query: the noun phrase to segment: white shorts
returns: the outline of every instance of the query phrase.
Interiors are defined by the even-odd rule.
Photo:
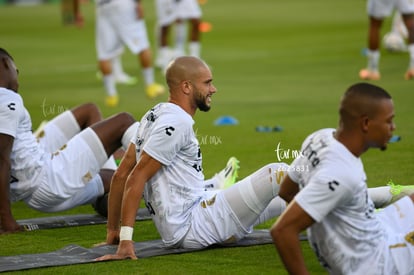
[[[197,0],[155,0],[157,18],[157,22],[158,26],[167,26],[172,24],[178,19],[183,19],[185,20],[195,18],[200,18],[202,14],[200,7]]]
[[[242,238],[247,234],[252,232],[252,228],[246,229],[242,226],[238,219],[231,209],[224,197],[222,192],[218,191],[214,197],[214,195],[208,200],[204,200],[194,207],[191,214],[192,215],[190,228],[181,245],[183,248],[201,248],[209,246],[213,244],[230,242],[234,242]]]
[[[157,25],[160,26],[166,26],[170,25],[175,22],[177,18],[176,15],[176,1],[174,0],[155,0],[155,6],[157,18]]]
[[[98,60],[108,60],[113,58],[122,53],[125,44],[133,54],[137,54],[150,47],[145,21],[138,18],[134,0],[111,0],[109,1],[102,1],[102,4],[97,3],[96,16],[96,29],[95,33],[96,37],[96,47]]]
[[[414,13],[414,1],[410,0],[367,0],[367,11],[369,15],[375,18],[380,19],[390,16],[395,8],[402,14],[410,14]]]
[[[74,136],[80,132],[80,127],[71,111],[65,111],[48,122],[44,127],[37,137],[38,143],[48,152],[52,153],[61,148],[65,144]]]
[[[38,187],[25,201],[29,206],[40,211],[47,212],[53,212],[66,210],[80,205],[92,202],[98,196],[103,194],[104,190],[102,182],[97,174],[102,166],[108,159],[106,152],[101,142],[96,134],[91,128],[88,128],[75,136],[58,150],[51,154],[50,158],[45,159],[44,171],[38,179]],[[47,130],[53,129],[58,132],[60,127],[45,127],[45,135]],[[61,132],[55,136],[65,136]]]
[[[197,0],[179,0],[177,3],[177,18],[180,19],[187,19],[200,18],[202,14],[200,7]]]
[[[387,241],[389,251],[387,251],[391,262],[393,263],[388,271],[397,270],[399,274],[414,274],[414,202],[407,196],[382,210],[378,214],[380,221],[384,224],[387,231],[388,240]],[[390,274],[392,273],[384,272]]]

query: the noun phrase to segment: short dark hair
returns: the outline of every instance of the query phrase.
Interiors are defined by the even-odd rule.
[[[381,87],[369,83],[365,83],[361,82],[362,83],[357,83],[353,85],[348,88],[344,95],[345,97],[350,96],[356,96],[370,98],[374,100],[375,99],[391,99],[391,95]]]
[[[392,100],[391,95],[381,87],[368,83],[357,83],[352,85],[347,89],[342,98],[339,110],[340,116],[343,122],[350,121],[362,115],[366,115],[372,117],[376,115],[377,111],[377,103],[382,100]]]
[[[9,57],[12,61],[13,59],[13,58],[9,53],[8,51],[3,48],[0,48],[0,56],[3,56],[1,55]]]

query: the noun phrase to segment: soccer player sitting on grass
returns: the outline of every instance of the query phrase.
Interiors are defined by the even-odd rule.
[[[193,117],[198,109],[205,112],[210,109],[212,97],[216,92],[211,72],[207,64],[198,58],[186,56],[175,59],[167,68],[166,77],[170,92],[170,98],[168,102],[157,104],[143,116],[134,144],[131,144],[113,178],[109,195],[107,234],[106,243],[111,244],[119,243],[117,254],[103,256],[97,260],[136,258],[132,238],[132,234],[136,213],[143,195],[154,222],[166,246],[170,247],[201,248],[217,243],[239,240],[251,231],[254,225],[280,214],[277,209],[284,208],[285,203],[280,199],[270,203],[278,194],[280,181],[283,177],[283,168],[287,165],[272,163],[263,167],[251,175],[224,190],[212,191],[205,191],[204,187],[205,183],[202,168],[202,155],[193,128]]]
[[[375,211],[374,204],[368,194],[366,177],[360,156],[370,148],[387,149],[387,143],[395,129],[393,102],[390,95],[380,87],[365,83],[359,83],[352,86],[345,92],[340,105],[340,121],[337,129],[322,129],[308,136],[301,147],[303,155],[294,160],[290,167],[299,167],[304,166],[310,168],[303,173],[291,168],[281,185],[279,195],[290,204],[271,229],[271,234],[279,254],[289,273],[294,274],[308,274],[300,246],[298,234],[307,228],[309,242],[321,264],[332,274],[414,274],[414,194],[404,197],[378,212]]]
[[[131,144],[113,177],[109,197],[108,218],[106,244],[119,244],[117,253],[113,255],[105,255],[97,260],[136,258],[132,238],[135,215],[143,194],[147,206],[164,243],[167,247],[202,248],[218,243],[233,242],[242,238],[252,230],[253,226],[279,215],[285,208],[285,202],[278,197],[279,187],[286,173],[288,166],[283,163],[271,163],[261,168],[249,176],[224,190],[214,191],[204,190],[205,183],[202,168],[202,155],[193,128],[193,117],[197,110],[206,111],[210,109],[212,97],[217,91],[212,82],[212,74],[207,64],[197,57],[178,57],[167,66],[166,77],[170,92],[169,102],[157,104],[143,116],[134,144]],[[390,186],[376,191],[376,196],[389,192]],[[393,198],[384,197],[381,203],[385,203]]]
[[[11,201],[22,200],[31,207],[40,211],[49,212],[62,211],[80,205],[93,202],[97,197],[109,191],[109,186],[113,170],[100,170],[111,155],[122,146],[126,148],[135,132],[138,124],[129,113],[120,113],[102,121],[100,110],[94,104],[85,104],[64,112],[45,125],[43,129],[36,138],[32,131],[32,124],[30,116],[24,105],[22,97],[18,93],[18,71],[12,57],[6,50],[0,48],[0,181],[0,233],[8,233],[22,230],[14,218],[11,211]]]

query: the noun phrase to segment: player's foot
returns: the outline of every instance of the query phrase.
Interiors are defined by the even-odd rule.
[[[116,83],[127,85],[135,85],[138,81],[138,79],[123,72],[122,73],[115,75],[115,79]],[[96,73],[96,77],[100,82],[102,79],[102,73],[99,71],[97,71]]]
[[[390,203],[393,203],[401,198],[405,196],[410,196],[408,195],[414,194],[414,185],[400,185],[394,184],[391,180],[388,184],[389,187],[390,185],[390,191],[392,195],[392,198]]]
[[[410,69],[406,72],[404,77],[405,77],[406,80],[410,80],[414,79],[414,68],[413,68],[411,69]]]
[[[128,85],[135,85],[138,81],[139,80],[135,77],[133,77],[125,73],[121,73],[121,74],[115,76],[115,79],[117,83]]]
[[[106,96],[105,101],[105,105],[109,107],[116,107],[118,104],[119,100],[118,95],[108,96],[110,95]]]
[[[380,80],[380,73],[378,71],[374,71],[367,69],[361,69],[359,73],[359,77],[363,80]]]
[[[236,157],[231,157],[228,161],[225,168],[219,172],[216,176],[218,180],[219,184],[219,189],[226,189],[228,188],[236,182],[238,175],[238,171],[240,167],[239,165],[239,161]]]
[[[153,99],[162,94],[166,91],[165,90],[164,86],[161,85],[156,83],[155,83],[148,85],[146,88],[146,95],[151,99]]]

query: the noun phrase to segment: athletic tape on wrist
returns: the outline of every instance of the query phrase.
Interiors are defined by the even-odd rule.
[[[127,240],[132,240],[133,231],[133,227],[125,226],[121,226],[120,231],[120,241]]]

